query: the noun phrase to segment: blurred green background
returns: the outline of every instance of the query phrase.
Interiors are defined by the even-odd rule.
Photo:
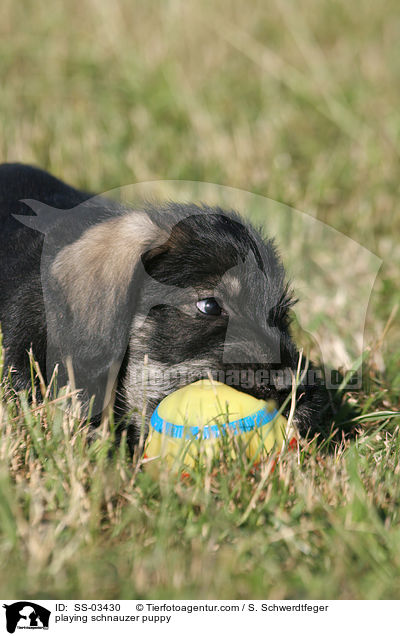
[[[290,0],[199,2],[174,0],[141,2],[129,0],[57,0],[50,5],[42,0],[2,1],[0,28],[0,160],[35,163],[77,186],[98,192],[141,181],[172,179],[218,183],[260,194],[316,216],[372,251],[384,261],[370,305],[368,343],[377,338],[400,296],[397,280],[400,261],[399,165],[400,9],[397,0],[346,2],[342,0],[305,0],[301,5]],[[388,356],[400,339],[395,320],[389,332]]]

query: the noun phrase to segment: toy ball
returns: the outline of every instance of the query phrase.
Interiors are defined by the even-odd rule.
[[[228,449],[228,453],[234,457],[239,447],[244,449],[246,456],[256,464],[263,452],[281,451],[288,443],[292,446],[295,441],[294,431],[288,424],[286,418],[279,414],[274,401],[265,401],[241,392],[220,382],[207,380],[201,380],[181,388],[165,397],[152,414],[144,454],[144,469],[156,475],[160,465],[160,460],[164,460],[169,468],[181,470],[183,465],[192,469],[199,461],[203,462],[218,456],[223,446]]]

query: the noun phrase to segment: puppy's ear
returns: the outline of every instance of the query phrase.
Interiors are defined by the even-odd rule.
[[[157,248],[168,240],[168,234],[159,228],[144,212],[130,212],[107,221],[103,221],[86,230],[80,238],[60,251],[51,265],[48,288],[45,300],[49,334],[48,351],[49,370],[55,365],[51,362],[62,361],[65,366],[67,358],[71,358],[77,388],[84,388],[89,395],[102,395],[106,384],[114,383],[127,350],[139,284],[137,270],[141,269],[141,256],[146,251]],[[102,410],[101,400],[96,403],[97,410]]]
[[[84,323],[86,329],[107,336],[113,329],[113,319],[118,312],[119,306],[127,300],[134,271],[144,252],[165,243],[169,235],[158,228],[145,213],[133,212],[96,225],[86,231],[80,239],[63,249],[56,258],[51,268],[51,274],[58,282],[64,292],[67,303],[75,318]]]

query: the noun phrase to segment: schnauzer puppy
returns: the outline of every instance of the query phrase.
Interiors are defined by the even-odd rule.
[[[147,421],[156,405],[169,393],[194,380],[211,376],[259,398],[273,398],[281,405],[292,391],[292,378],[298,369],[299,354],[290,334],[290,310],[293,300],[274,244],[235,213],[203,205],[170,203],[134,210],[105,198],[78,191],[39,169],[17,164],[6,164],[0,167],[0,314],[6,365],[11,367],[14,389],[24,389],[30,384],[30,348],[48,380],[58,364],[58,384],[72,378],[84,401],[92,400],[92,414],[94,421],[113,398],[116,416],[125,422],[131,447],[137,442],[144,406]],[[301,434],[317,429],[326,399],[325,391],[316,383],[303,380],[298,388],[295,420]]]

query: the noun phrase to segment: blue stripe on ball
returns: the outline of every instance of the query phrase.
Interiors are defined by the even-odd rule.
[[[223,424],[221,426],[215,425],[208,425],[204,427],[178,425],[165,421],[158,413],[158,406],[151,416],[150,425],[159,433],[164,433],[171,437],[178,439],[182,439],[184,431],[195,437],[202,435],[203,439],[215,438],[225,434],[228,428],[235,435],[252,431],[257,427],[261,427],[270,422],[278,415],[278,411],[274,409],[268,413],[265,407],[253,414],[232,422]]]

